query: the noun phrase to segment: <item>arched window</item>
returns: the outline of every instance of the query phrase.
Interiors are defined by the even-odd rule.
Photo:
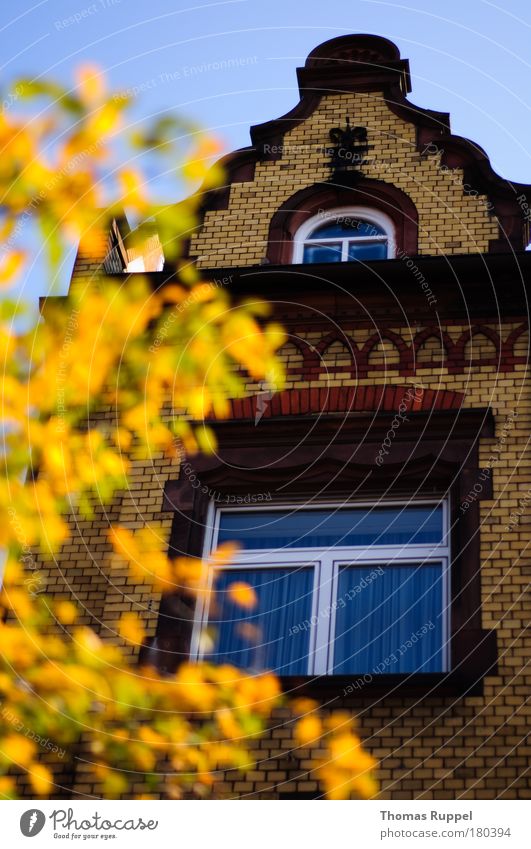
[[[296,233],[293,262],[298,263],[366,262],[391,258],[395,255],[394,223],[385,214],[361,207],[321,211],[303,224]]]

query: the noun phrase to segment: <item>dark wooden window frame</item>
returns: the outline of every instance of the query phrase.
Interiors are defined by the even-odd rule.
[[[215,424],[218,440],[216,455],[190,458],[191,472],[167,483],[164,496],[164,509],[174,513],[169,550],[170,556],[203,556],[204,526],[212,499],[219,505],[259,503],[254,498],[266,494],[274,500],[321,498],[421,497],[449,495],[451,508],[451,671],[439,674],[376,675],[360,689],[359,696],[482,693],[484,676],[497,673],[496,631],[481,628],[480,500],[492,498],[491,473],[478,467],[479,439],[494,437],[494,421],[490,409],[461,410],[410,412],[395,433],[391,450],[381,466],[374,460],[389,429],[394,413],[270,417],[255,426],[254,421],[230,421]],[[163,597],[155,640],[142,651],[141,659],[169,673],[188,658],[195,602],[179,592]],[[355,676],[287,676],[282,679],[285,688],[357,697],[358,693],[348,689]]]

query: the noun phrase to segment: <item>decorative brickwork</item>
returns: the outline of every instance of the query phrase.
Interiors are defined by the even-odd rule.
[[[315,338],[302,335],[295,340],[291,336],[287,354],[280,352],[290,377],[310,381],[320,376],[356,378],[366,377],[370,370],[395,369],[403,376],[415,375],[428,368],[446,369],[450,373],[464,373],[469,365],[496,366],[499,372],[511,372],[518,366],[527,364],[528,323],[505,326],[503,331],[493,323],[470,326],[455,326],[451,328],[452,335],[437,326],[422,328],[411,338],[411,328],[382,328],[379,332],[367,333],[367,338],[358,330],[355,335],[344,326],[341,334],[330,333],[316,343]],[[299,352],[298,358],[293,355],[293,348]]]

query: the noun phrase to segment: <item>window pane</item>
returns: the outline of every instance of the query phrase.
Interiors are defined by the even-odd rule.
[[[303,263],[322,263],[341,262],[342,248],[341,244],[320,245],[318,244],[307,244],[304,246]]]
[[[366,243],[357,243],[353,242],[349,246],[348,261],[361,261],[382,260],[387,258],[388,249],[387,246],[387,242],[381,241],[382,242]]]
[[[272,511],[241,511],[221,512],[218,542],[237,541],[243,549],[265,549],[310,547],[393,545],[441,543],[443,534],[443,512],[441,506],[358,508],[339,509],[334,511],[320,509],[314,510]]]
[[[207,659],[217,663],[229,663],[240,668],[260,670],[269,669],[281,674],[306,674],[308,669],[309,643],[313,585],[313,567],[303,567],[296,569],[274,568],[226,570],[220,573],[216,582],[215,605],[209,618],[209,625],[215,628],[215,646],[213,652]],[[228,592],[230,585],[238,582],[243,582],[253,587],[258,599],[258,606],[248,611],[233,602]]]
[[[409,564],[405,566],[384,565],[380,567],[372,567],[377,576],[369,583],[363,580],[367,575],[367,567],[342,567],[339,574],[334,647],[334,674],[393,674],[419,672],[439,672],[443,670],[442,635],[442,564]]]
[[[356,219],[345,215],[336,220],[329,221],[313,230],[308,238],[315,239],[327,238],[364,237],[372,237],[386,234],[381,226],[369,222]]]

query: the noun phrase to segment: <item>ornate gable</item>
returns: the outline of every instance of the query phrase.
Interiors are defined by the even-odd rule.
[[[528,205],[531,200],[531,187],[502,179],[493,170],[485,152],[470,141],[450,134],[449,115],[417,107],[406,98],[411,87],[408,61],[401,58],[397,47],[386,39],[370,35],[351,35],[329,40],[313,50],[297,73],[301,97],[298,104],[282,117],[251,128],[252,146],[230,154],[223,160],[227,173],[227,185],[205,195],[203,227],[192,239],[190,253],[203,268],[292,262],[293,229],[288,223],[279,231],[273,220],[280,210],[293,209],[308,216],[327,205],[373,205],[400,221],[399,229],[404,232],[401,248],[409,254],[440,255],[524,250],[529,240]]]

